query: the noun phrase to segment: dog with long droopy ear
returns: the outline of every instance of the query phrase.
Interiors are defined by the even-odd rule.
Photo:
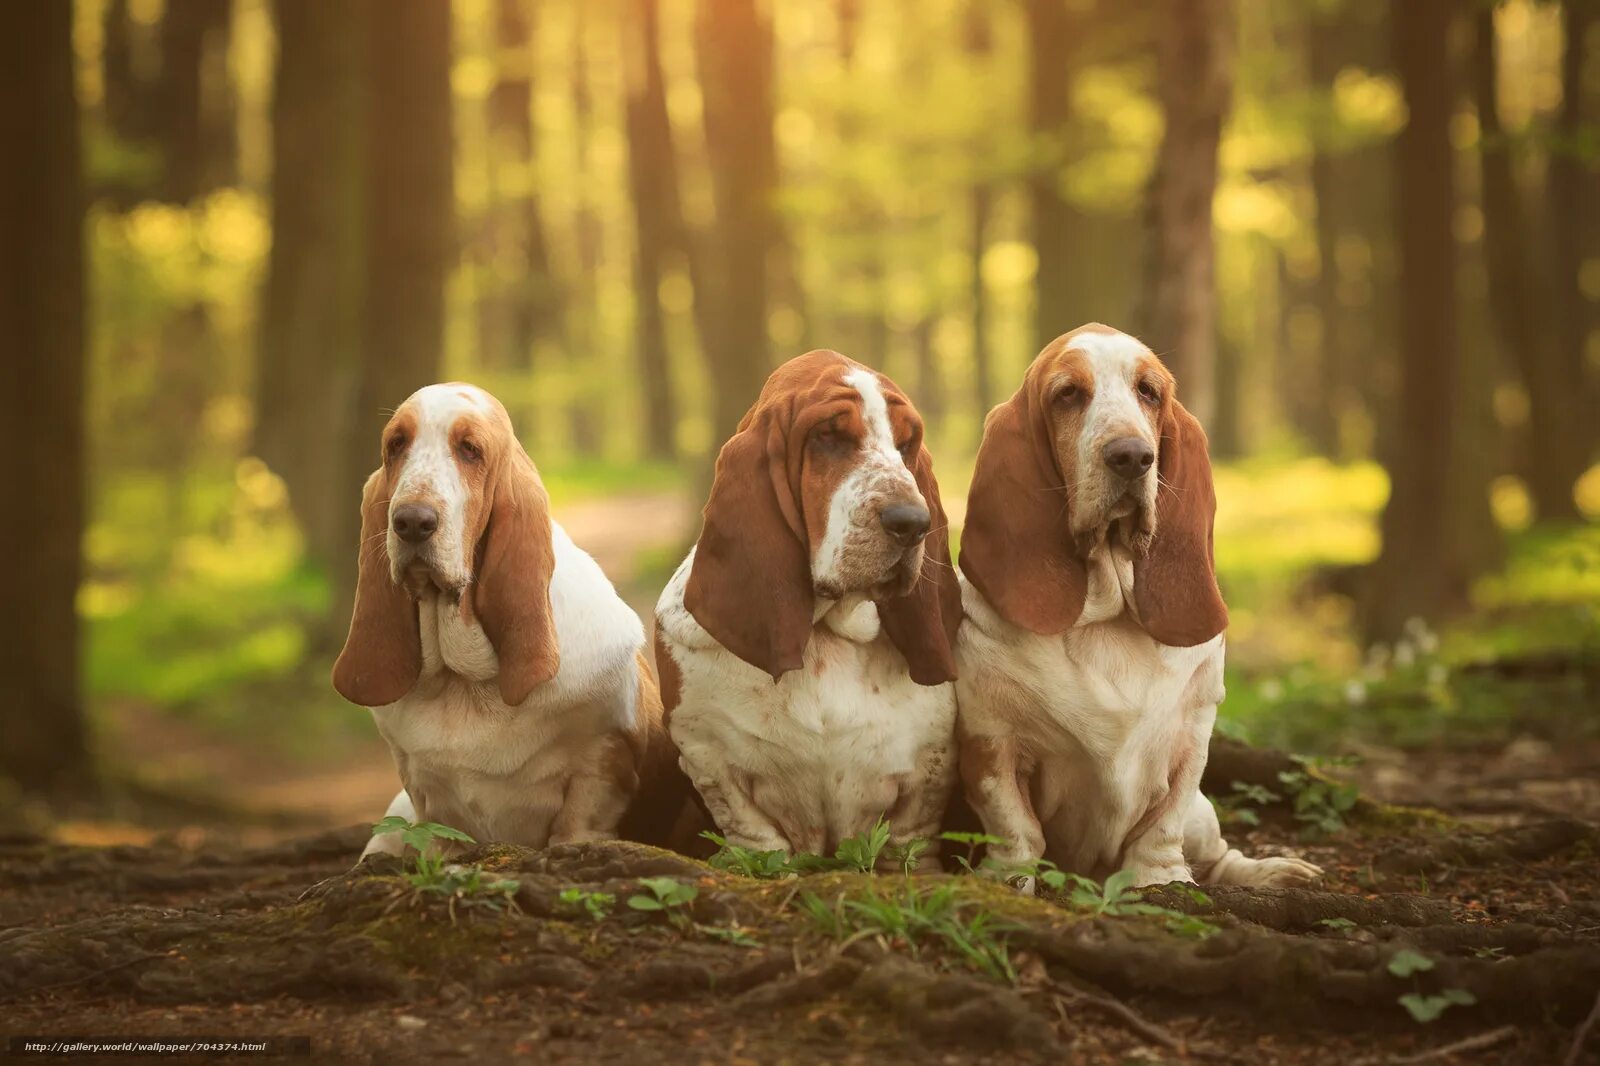
[[[479,840],[532,845],[614,837],[642,783],[674,772],[657,689],[643,654],[644,628],[592,559],[551,519],[546,491],[499,401],[477,387],[457,383],[428,386],[404,401],[383,431],[381,464],[365,485],[356,601],[347,642],[333,670],[334,687],[349,700],[369,707],[395,758],[403,786],[387,814],[450,825]],[[375,835],[363,854],[403,851],[398,833]]]
[[[1016,394],[988,415],[969,496],[960,554],[965,613],[957,644],[960,766],[965,793],[989,834],[1004,841],[989,852],[1000,868],[1027,868],[1038,859],[1098,880],[1126,868],[1140,885],[1193,880],[1251,885],[1300,885],[1321,872],[1297,857],[1248,858],[1224,843],[1214,809],[1198,788],[1223,687],[1226,610],[1216,581],[1212,545],[1215,497],[1204,430],[1177,400],[1174,377],[1138,339],[1093,323],[1054,340],[1035,360]]]
[[[719,454],[701,535],[658,601],[656,653],[671,734],[686,771],[727,841],[750,849],[832,854],[838,843],[886,818],[894,841],[936,837],[945,803],[954,786],[954,634],[960,619],[959,590],[950,564],[946,524],[919,415],[891,380],[833,351],[815,351],[792,360],[771,375],[757,400]]]

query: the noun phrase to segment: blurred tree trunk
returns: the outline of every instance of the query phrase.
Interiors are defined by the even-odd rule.
[[[1029,64],[1028,93],[1032,155],[1029,175],[1032,239],[1037,258],[1035,281],[1034,346],[1036,351],[1057,336],[1082,323],[1072,320],[1072,268],[1079,225],[1078,211],[1066,200],[1061,187],[1061,174],[1067,155],[1068,124],[1071,116],[1071,65],[1081,27],[1063,0],[1026,0]]]
[[[572,446],[579,455],[596,456],[603,450],[603,419],[595,408],[593,390],[597,387],[589,364],[598,351],[598,294],[596,280],[601,265],[603,229],[592,197],[581,197],[574,217],[578,267],[567,315],[568,419]],[[587,34],[588,7],[578,6],[576,13],[570,86],[575,121],[576,171],[573,181],[581,188],[595,180],[592,171],[592,146],[595,123]]]
[[[1555,339],[1538,368],[1526,368],[1534,433],[1525,473],[1540,519],[1577,520],[1582,516],[1575,503],[1574,484],[1595,457],[1600,437],[1594,426],[1596,397],[1587,346],[1591,331],[1600,323],[1600,303],[1586,298],[1580,279],[1586,262],[1600,259],[1600,161],[1594,154],[1593,124],[1600,120],[1600,91],[1593,86],[1600,72],[1585,70],[1585,46],[1600,30],[1600,6],[1592,0],[1566,0],[1563,18],[1565,40],[1562,63],[1563,100],[1548,168],[1546,196],[1554,223]]]
[[[537,149],[533,119],[533,75],[536,63],[536,7],[533,0],[495,0],[494,27],[496,81],[487,100],[490,166],[495,191],[484,221],[482,244],[488,282],[478,306],[479,356],[485,366],[497,370],[526,371],[533,367],[536,343],[560,312],[536,182]]]
[[[969,256],[973,379],[976,410],[980,432],[983,421],[995,402],[992,360],[988,337],[990,307],[983,271],[983,262],[987,247],[989,222],[993,206],[993,191],[985,177],[975,179],[969,192],[970,230]],[[986,62],[993,51],[992,32],[984,0],[975,0],[967,6],[964,41],[967,52],[974,62]],[[973,159],[980,158],[976,146]]]
[[[1311,161],[1310,176],[1316,206],[1315,231],[1318,253],[1318,274],[1313,293],[1320,327],[1312,389],[1299,391],[1303,400],[1300,427],[1310,445],[1323,456],[1342,458],[1341,422],[1348,399],[1348,372],[1352,353],[1346,329],[1346,315],[1340,296],[1339,237],[1349,225],[1344,197],[1348,196],[1349,162],[1347,155],[1331,146],[1335,126],[1333,98],[1335,79],[1346,64],[1346,42],[1350,29],[1342,18],[1329,16],[1320,4],[1309,11],[1306,38],[1310,79],[1313,90],[1327,99],[1318,112],[1328,117],[1315,129],[1316,148]]]
[[[622,18],[630,187],[636,226],[636,247],[634,265],[636,351],[643,390],[646,453],[653,458],[674,459],[677,455],[675,436],[678,414],[672,378],[665,316],[659,294],[667,258],[674,247],[680,246],[683,226],[678,196],[677,170],[660,55],[659,0],[634,0],[632,10]]]
[[[158,92],[158,126],[164,161],[163,198],[175,203],[187,203],[235,179],[235,130],[231,90],[226,61],[232,18],[232,4],[215,0],[167,0],[161,23],[161,71]]]
[[[374,446],[353,436],[355,390],[362,348],[364,115],[362,105],[364,24],[359,6],[322,0],[276,0],[278,52],[272,115],[272,239],[264,297],[257,373],[255,453],[284,479],[311,558],[331,575],[350,569],[357,514],[351,502],[359,486],[342,463],[328,461],[364,444],[370,460]]]
[[[0,335],[4,335],[14,378],[0,396],[7,455],[30,458],[13,464],[11,490],[26,516],[4,524],[3,557],[11,561],[8,595],[14,606],[0,623],[7,692],[0,700],[0,774],[27,791],[66,793],[91,789],[93,777],[80,691],[79,623],[75,606],[82,572],[81,545],[84,526],[84,285],[83,203],[72,27],[73,5],[61,3],[0,4],[0,35],[5,52],[0,74],[0,140],[13,154],[13,164],[0,169],[0,188],[4,188],[4,239],[0,252]]]
[[[1461,534],[1452,505],[1461,497],[1452,491],[1452,422],[1462,406],[1457,328],[1456,257],[1452,228],[1456,198],[1449,124],[1456,97],[1448,71],[1448,36],[1455,5],[1452,0],[1409,0],[1392,10],[1392,47],[1410,117],[1397,138],[1395,160],[1400,269],[1401,382],[1400,407],[1406,418],[1385,457],[1392,488],[1381,520],[1382,550],[1374,568],[1364,620],[1369,638],[1394,639],[1409,617],[1433,618],[1453,604],[1444,550]]]
[[[451,83],[451,11],[449,3],[376,4],[368,10],[370,97],[366,159],[365,274],[368,284],[365,302],[363,360],[356,410],[365,424],[357,438],[363,476],[375,465],[377,432],[387,412],[418,388],[438,379],[444,345],[445,284],[455,257]]]
[[[1204,424],[1216,411],[1216,309],[1212,204],[1218,178],[1218,154],[1222,129],[1231,105],[1234,55],[1234,26],[1231,0],[1173,0],[1158,31],[1157,83],[1166,125],[1150,182],[1148,209],[1149,248],[1144,291],[1143,338],[1176,375],[1184,405]]]
[[[768,257],[778,240],[779,224],[774,205],[777,177],[773,91],[773,45],[770,26],[754,0],[699,0],[696,13],[695,42],[703,100],[703,118],[715,209],[706,274],[708,291],[696,292],[696,299],[709,298],[713,312],[700,318],[714,327],[701,333],[713,389],[713,439],[719,444],[730,437],[747,407],[755,400],[771,366],[768,332]]]

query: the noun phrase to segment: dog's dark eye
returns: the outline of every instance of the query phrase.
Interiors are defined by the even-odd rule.
[[[482,452],[476,445],[469,441],[463,440],[457,444],[458,453],[463,462],[474,463],[480,462],[482,458]]]
[[[919,441],[914,437],[899,444],[897,448],[903,459],[908,465],[914,460],[917,454],[919,446]]]
[[[1062,404],[1074,404],[1082,397],[1082,391],[1076,384],[1066,384],[1058,391],[1055,397],[1056,402]]]
[[[398,434],[390,438],[386,446],[385,451],[386,458],[393,459],[399,456],[405,449],[409,443],[407,438],[402,434]]]
[[[844,452],[854,444],[847,434],[829,424],[825,424],[811,433],[810,437],[810,444],[819,451],[828,452]]]
[[[1161,393],[1159,387],[1148,381],[1144,381],[1139,384],[1138,389],[1139,396],[1144,402],[1153,406],[1159,404],[1161,400]]]

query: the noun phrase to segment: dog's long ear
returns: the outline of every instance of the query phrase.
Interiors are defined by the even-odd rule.
[[[414,687],[421,670],[421,645],[417,606],[407,591],[392,580],[386,545],[390,496],[384,469],[380,469],[368,477],[363,491],[361,536],[358,555],[358,579],[353,613],[347,640],[333,668],[333,687],[350,702],[374,708],[400,700]]]
[[[912,679],[922,685],[939,685],[957,677],[953,651],[962,615],[961,594],[949,553],[948,521],[941,502],[929,452],[924,444],[911,467],[930,514],[932,528],[924,543],[924,558],[918,582],[906,596],[876,601],[882,627],[906,659]]]
[[[777,679],[800,666],[813,622],[814,600],[805,527],[787,471],[789,421],[793,415],[771,404],[747,413],[739,429],[721,449],[683,601],[694,618],[720,644],[739,658]]]
[[[513,437],[504,449],[485,489],[490,503],[486,526],[477,548],[477,570],[472,592],[472,607],[498,658],[498,683],[503,701],[510,706],[520,705],[538,685],[553,678],[559,670],[560,653],[550,600],[550,583],[555,563],[548,495],[530,458]]]
[[[1042,361],[1035,361],[1018,393],[988,414],[971,484],[960,549],[960,565],[963,573],[1003,618],[1032,632],[1045,635],[1059,634],[1072,626],[1081,614],[1087,593],[1087,571],[1073,549],[1069,526],[1071,483],[1060,471],[1051,439],[1051,426],[1043,393]]]
[[[1135,561],[1134,595],[1141,623],[1149,635],[1162,644],[1184,648],[1206,642],[1227,628],[1228,614],[1215,578],[1213,532],[1216,502],[1206,436],[1198,421],[1173,398],[1162,419],[1158,466],[1159,476],[1156,530],[1147,555]]]

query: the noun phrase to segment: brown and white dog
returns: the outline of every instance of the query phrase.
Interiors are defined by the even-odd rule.
[[[917,410],[889,379],[833,351],[811,351],[775,371],[718,458],[701,536],[658,600],[656,652],[671,733],[685,770],[723,834],[732,843],[752,849],[832,854],[841,839],[867,830],[883,815],[895,841],[934,836],[957,775],[952,750],[955,712],[953,642],[960,615],[959,593],[949,558],[946,522]]]
[[[533,845],[614,837],[649,761],[665,751],[659,695],[643,654],[644,628],[591,557],[575,546],[549,514],[548,496],[501,403],[479,388],[454,382],[422,388],[401,405],[382,433],[382,463],[365,484],[357,594],[349,636],[332,674],[335,687],[347,700],[369,707],[394,756],[403,786],[387,814],[451,825],[479,840]],[[374,836],[363,853],[400,853],[404,846],[395,833]]]
[[[960,556],[966,619],[957,641],[960,757],[965,793],[989,833],[1007,841],[990,852],[1003,867],[1047,859],[1067,871],[1100,879],[1127,868],[1140,885],[1196,880],[1251,885],[1283,885],[1310,882],[1321,870],[1296,858],[1249,859],[1225,845],[1213,807],[1198,789],[1223,688],[1225,609],[1215,578],[1212,545],[1215,498],[1204,430],[1176,399],[1174,377],[1138,339],[1093,323],[1054,340],[1037,356],[1017,394],[989,414],[972,482]]]

